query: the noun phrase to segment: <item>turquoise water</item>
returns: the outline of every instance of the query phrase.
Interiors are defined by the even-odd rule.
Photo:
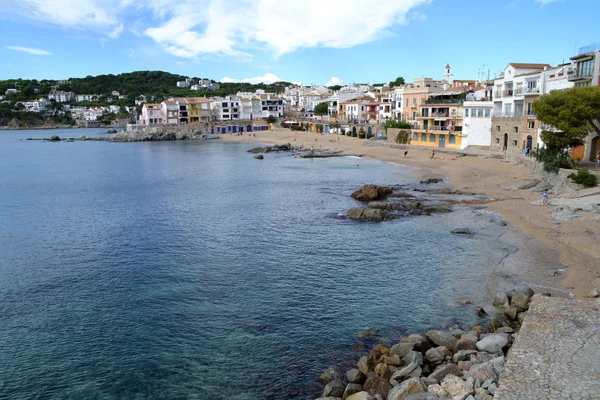
[[[315,397],[321,390],[315,378],[330,364],[355,357],[356,332],[367,327],[379,327],[383,336],[397,338],[405,333],[453,322],[473,323],[473,308],[455,308],[456,299],[482,300],[493,268],[513,249],[498,239],[504,230],[488,212],[465,210],[446,215],[397,220],[379,224],[361,223],[337,217],[357,203],[348,195],[363,183],[416,184],[414,171],[403,166],[349,158],[323,159],[296,159],[286,154],[269,154],[260,162],[245,151],[252,145],[217,142],[113,143],[95,142],[53,143],[22,140],[29,137],[101,135],[102,130],[69,130],[61,131],[0,131],[0,399],[302,399]],[[468,225],[478,233],[472,237],[451,236],[450,230]]]

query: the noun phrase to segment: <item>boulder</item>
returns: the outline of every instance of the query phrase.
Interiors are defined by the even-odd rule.
[[[509,300],[507,294],[504,292],[499,292],[494,295],[493,304],[495,307],[502,308],[508,308],[509,306]]]
[[[518,186],[518,189],[526,190],[531,189],[539,185],[542,182],[538,179],[530,179],[532,180],[527,180],[522,183],[522,184]]]
[[[505,357],[501,356],[490,361],[490,363],[494,368],[498,376],[500,376],[501,375],[505,365],[506,361]]]
[[[459,361],[458,364],[459,369],[462,371],[468,371],[471,367],[474,364],[470,361]]]
[[[508,340],[502,335],[499,334],[487,336],[478,342],[476,344],[478,350],[483,351],[490,353],[497,353],[501,351],[508,344]]]
[[[456,364],[446,364],[440,366],[429,375],[428,378],[434,379],[439,382],[443,380],[447,375],[461,375],[461,371]]]
[[[368,209],[368,208],[364,210],[362,218],[364,220],[375,222],[380,222],[384,220],[385,215],[382,210],[376,209]]]
[[[497,355],[483,351],[482,352],[478,352],[470,356],[470,361],[474,364],[479,364],[487,362],[489,362],[495,358],[497,357]]]
[[[365,340],[371,338],[371,337],[376,335],[380,332],[378,328],[368,328],[358,332],[356,335],[359,340]]]
[[[465,361],[469,359],[470,359],[470,355],[478,353],[476,352],[478,351],[470,350],[460,350],[455,353],[453,357],[453,361],[456,363],[460,361]]]
[[[512,295],[510,303],[511,306],[517,308],[518,312],[526,311],[529,307],[529,297],[524,293],[520,292],[516,292]]]
[[[325,387],[322,396],[323,397],[342,397],[344,393],[346,386],[341,380],[336,380],[329,382]]]
[[[497,329],[496,332],[497,333],[503,333],[510,334],[514,333],[514,329],[512,327],[508,326],[504,326],[502,327]]]
[[[348,210],[347,214],[350,219],[362,219],[365,208],[352,208]]]
[[[479,334],[475,331],[468,331],[470,332],[466,332],[461,335],[460,339],[464,339],[472,341],[476,343],[479,339]]]
[[[475,311],[476,311],[476,315],[481,318],[485,317],[487,314],[487,312],[481,307],[477,307]]]
[[[427,214],[436,213],[440,214],[443,213],[448,213],[452,211],[453,207],[450,203],[442,201],[422,201],[420,204],[419,209]]]
[[[362,356],[359,360],[357,364],[357,369],[364,374],[367,375],[373,370],[374,366],[374,362],[367,356]]]
[[[402,358],[406,356],[410,351],[413,351],[414,346],[415,348],[415,343],[402,343],[402,342],[392,346],[390,349],[390,355],[395,356]]]
[[[328,383],[335,380],[343,380],[345,375],[343,369],[337,366],[331,366],[325,370],[319,377],[319,380],[324,383]]]
[[[419,394],[427,392],[427,387],[421,382],[419,378],[412,378],[405,381],[391,389],[387,395],[387,400],[405,400],[409,395],[414,394]]]
[[[383,358],[383,362],[388,365],[395,366],[400,366],[402,365],[402,361],[398,356],[394,355],[392,356],[384,356]]]
[[[477,350],[476,341],[474,341],[470,339],[464,338],[460,338],[456,343],[455,349],[456,351],[463,350]]]
[[[441,387],[449,394],[452,399],[457,400],[463,400],[474,393],[473,386],[464,381],[458,377],[454,375],[447,375],[441,383]]]
[[[382,357],[388,354],[389,354],[389,349],[382,345],[382,344],[379,343],[373,347],[369,353],[369,358],[375,361],[379,361]]]
[[[575,209],[572,208],[566,205],[559,205],[551,208],[551,217],[556,220],[564,221],[569,220],[580,220],[585,219],[584,217],[577,215]]]
[[[390,379],[390,378],[392,374],[387,364],[383,363],[378,363],[375,367],[374,371],[376,375],[380,376],[386,379]]]
[[[477,388],[476,387],[474,396],[476,400],[493,400],[493,397],[489,395],[488,391],[485,389],[481,388]]]
[[[457,340],[453,335],[447,332],[436,330],[430,330],[426,334],[430,341],[435,344],[439,346],[443,346],[454,352]]]
[[[504,312],[505,316],[511,320],[515,320],[517,316],[518,312],[518,309],[515,307],[513,306],[509,306]]]
[[[362,385],[354,383],[349,383],[346,387],[343,393],[342,398],[343,399],[347,399],[349,396],[362,392],[363,388]]]
[[[448,392],[442,388],[439,384],[436,384],[428,386],[428,392],[431,393],[435,394],[438,398],[443,398],[448,397],[450,396]]]
[[[345,400],[373,400],[373,398],[368,392],[362,391],[345,398],[347,399]]]
[[[587,297],[592,298],[596,298],[600,297],[600,291],[599,293],[598,289],[594,288],[588,293]]]
[[[441,182],[443,182],[443,179],[441,178],[428,178],[430,179],[422,180],[419,182],[422,184],[433,184]]]
[[[366,375],[362,372],[357,369],[352,369],[348,371],[347,371],[345,375],[347,380],[349,383],[353,383],[362,384],[366,379]]]
[[[363,385],[363,389],[372,395],[381,395],[385,399],[389,392],[392,387],[388,381],[388,380],[378,376],[372,376],[367,379]]]
[[[367,208],[370,208],[384,210],[389,209],[391,208],[390,204],[386,202],[376,201],[374,202],[369,202],[367,206]]]
[[[352,197],[356,200],[363,201],[369,201],[378,200],[384,198],[393,192],[392,187],[374,185],[372,184],[362,185],[362,187],[351,194]]]
[[[403,359],[404,364],[407,365],[411,363],[414,363],[418,365],[423,365],[423,354],[419,352],[413,350],[408,353]]]
[[[258,154],[254,156],[254,159],[261,160],[265,159],[263,158],[265,157],[261,154]]]
[[[442,346],[434,348],[430,349],[426,352],[425,357],[430,363],[437,364],[441,363],[445,359],[446,355],[447,354],[440,349]]]
[[[426,335],[420,334],[412,334],[407,337],[401,340],[401,343],[413,343],[414,345],[413,350],[424,353],[432,347]]]
[[[394,385],[395,386],[407,377],[414,371],[419,367],[416,363],[410,363],[410,364],[397,371],[393,373],[390,379],[390,384]]]
[[[471,378],[475,381],[479,381],[483,382],[490,379],[494,380],[498,380],[498,375],[494,367],[490,362],[472,365],[468,372],[463,375],[467,378]]]

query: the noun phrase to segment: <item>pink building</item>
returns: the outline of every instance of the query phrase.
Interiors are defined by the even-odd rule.
[[[147,126],[152,125],[164,125],[166,122],[166,120],[161,104],[144,104],[142,110],[140,117],[140,123]]]

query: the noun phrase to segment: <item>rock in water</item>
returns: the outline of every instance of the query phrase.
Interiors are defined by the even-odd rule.
[[[473,231],[468,228],[458,228],[460,229],[455,229],[451,231],[452,234],[463,235],[473,235]]]
[[[346,372],[346,378],[350,384],[351,383],[362,384],[366,380],[366,376],[362,372],[357,369],[352,369]]]
[[[503,292],[499,292],[497,293],[496,293],[493,300],[493,304],[495,307],[502,308],[508,308],[509,306],[509,302],[507,294]]]
[[[433,184],[441,182],[443,182],[443,179],[439,178],[430,178],[426,180],[421,180],[420,183],[423,184]]]
[[[454,353],[456,345],[457,340],[454,336],[449,333],[437,330],[430,330],[426,334],[430,341],[439,346],[443,346],[449,349]]]
[[[374,376],[367,379],[363,386],[364,390],[368,392],[369,394],[374,395],[379,395],[385,398],[391,388],[391,386],[387,379],[378,376]]]
[[[335,381],[330,382],[326,385],[322,395],[322,397],[342,397],[345,389],[346,387],[342,381],[338,380],[333,380]]]
[[[264,158],[265,157],[261,154],[258,154],[253,157],[258,160],[263,160]]]
[[[340,380],[340,381],[344,379],[344,371],[342,368],[335,366],[331,366],[326,370],[319,376],[319,380],[324,383],[328,383],[335,380]]]
[[[349,383],[346,387],[343,393],[342,399],[346,399],[352,395],[362,392],[363,388],[362,385],[353,383]]]
[[[393,192],[392,187],[374,185],[372,184],[368,184],[361,187],[361,188],[352,193],[352,197],[357,200],[362,201],[370,201],[382,199]]]

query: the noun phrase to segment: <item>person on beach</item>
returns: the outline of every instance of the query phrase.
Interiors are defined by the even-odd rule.
[[[431,150],[430,158],[433,159],[435,158],[435,151],[433,150]]]
[[[524,149],[524,153],[526,157],[528,157],[529,149],[530,148],[526,147]]]
[[[311,148],[311,154],[314,153],[314,149],[312,145]]]
[[[547,191],[543,191],[545,192],[542,192],[543,200],[543,204],[544,206],[548,205],[548,195]]]
[[[599,170],[600,170],[600,152],[599,152],[596,158],[596,169]]]
[[[405,151],[404,153],[404,157],[407,158],[408,151]]]

